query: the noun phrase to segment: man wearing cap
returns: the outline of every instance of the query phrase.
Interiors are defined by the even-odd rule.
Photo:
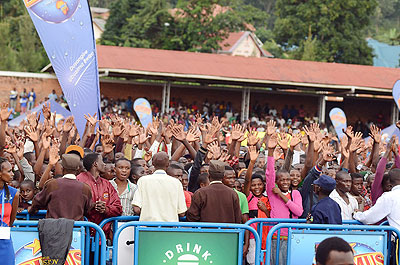
[[[330,193],[335,189],[336,183],[334,179],[326,175],[321,175],[318,179],[313,182],[314,186],[314,191],[318,196],[318,203],[312,207],[311,214],[307,219],[315,224],[342,224],[342,220],[341,211],[339,204],[329,197]]]
[[[216,160],[211,160],[209,167],[209,171],[210,185],[199,189],[193,194],[191,205],[187,213],[187,220],[195,222],[206,222],[229,223],[241,223],[242,219],[242,215],[240,207],[238,195],[234,190],[224,185],[222,182],[224,175],[226,163]]]
[[[34,214],[40,209],[47,209],[46,218],[56,218],[54,219],[63,218],[72,219],[78,221],[83,220],[83,216],[88,213],[92,206],[91,200],[92,196],[90,188],[87,184],[77,181],[76,176],[80,163],[80,157],[74,154],[62,154],[63,177],[61,178],[49,180],[44,187],[44,189],[34,197],[32,205],[29,211],[30,214]]]

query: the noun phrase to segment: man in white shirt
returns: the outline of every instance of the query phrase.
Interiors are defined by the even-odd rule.
[[[338,203],[341,209],[342,220],[353,220],[353,214],[358,208],[358,203],[356,199],[349,193],[351,188],[352,181],[351,177],[347,172],[343,171],[336,172],[336,180],[337,184],[335,189],[331,193],[329,197]]]
[[[183,217],[187,209],[181,182],[177,179],[166,174],[166,171],[169,165],[169,158],[167,153],[163,152],[159,152],[153,156],[152,163],[156,170],[153,174],[141,177],[137,182],[138,188],[134,195],[132,203],[136,214],[140,214],[140,221],[156,221],[175,222],[179,221],[179,216]]]
[[[400,230],[400,169],[396,169],[389,170],[389,179],[393,187],[391,191],[383,193],[378,199],[373,207],[368,210],[364,212],[356,212],[353,218],[365,224],[374,224],[378,222],[386,217],[390,225]]]

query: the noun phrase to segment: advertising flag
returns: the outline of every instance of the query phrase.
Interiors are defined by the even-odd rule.
[[[150,104],[146,99],[142,98],[139,98],[135,100],[134,105],[133,107],[141,123],[144,128],[147,128],[148,125],[152,123],[152,110]]]
[[[397,105],[400,110],[400,80],[397,80],[394,85],[392,90],[392,94],[393,98]]]
[[[347,123],[346,116],[343,110],[339,108],[334,108],[330,111],[329,115],[338,137],[338,139],[341,139],[342,138],[344,134],[342,130],[346,128],[347,127]]]
[[[72,113],[80,135],[82,135],[84,130],[86,121],[83,114],[89,114],[93,115],[97,112],[100,116],[100,103],[99,82],[96,49],[91,16],[87,0],[23,0],[37,31],[52,65]]]

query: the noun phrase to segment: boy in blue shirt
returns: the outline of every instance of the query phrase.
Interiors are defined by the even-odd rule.
[[[321,175],[318,179],[313,182],[314,186],[314,191],[318,196],[318,203],[312,207],[311,214],[307,217],[308,223],[319,224],[342,224],[341,210],[339,205],[334,200],[329,197],[329,194],[335,189],[336,185],[336,181],[332,178],[326,175]]]

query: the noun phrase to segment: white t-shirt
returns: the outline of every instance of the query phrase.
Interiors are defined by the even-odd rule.
[[[133,205],[141,208],[140,221],[154,221],[175,222],[179,221],[178,214],[183,213],[187,210],[184,194],[181,182],[177,179],[170,176],[163,170],[156,170],[153,174],[141,177],[137,182],[138,188],[135,193],[132,203]]]
[[[344,200],[338,193],[335,188],[329,196],[333,200],[338,203],[341,209],[342,220],[353,220],[353,214],[358,208],[358,203],[356,199],[349,193],[347,193],[347,195],[349,199],[349,204],[347,204]]]

